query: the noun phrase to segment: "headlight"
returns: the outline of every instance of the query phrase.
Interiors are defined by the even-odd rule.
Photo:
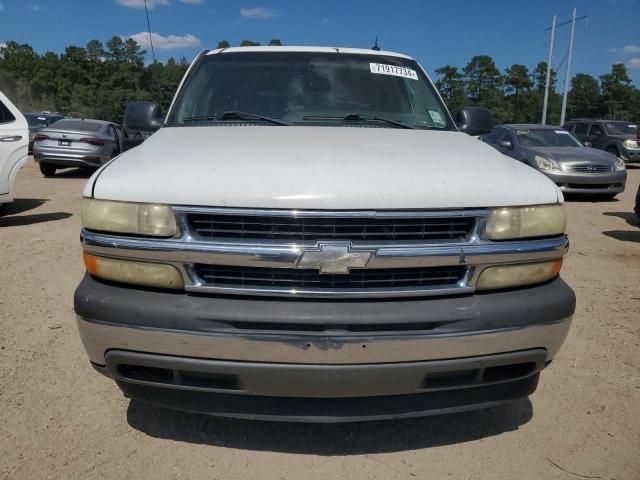
[[[562,205],[556,204],[552,205],[546,205],[522,207],[493,208],[486,224],[485,234],[488,240],[502,240],[532,237],[543,237],[564,234],[566,227],[566,214]]]
[[[184,288],[183,278],[178,269],[171,265],[163,264],[141,262],[96,256],[85,252],[83,255],[84,262],[88,272],[95,276],[106,280],[159,288],[176,289],[180,289]]]
[[[562,263],[562,258],[551,261],[515,265],[495,266],[489,267],[482,271],[476,285],[477,290],[497,289],[510,288],[539,283],[553,279],[559,274]]]
[[[639,146],[639,142],[635,140],[628,139],[623,142],[623,145],[628,148],[638,148]]]
[[[543,170],[561,170],[559,164],[553,160],[537,155],[535,155],[534,160],[539,168]]]
[[[171,208],[165,205],[111,201],[84,198],[82,206],[82,219],[84,227],[91,230],[119,233],[168,237],[176,234],[176,223],[175,216]]]
[[[618,171],[623,171],[626,169],[624,160],[618,157],[617,156],[615,159],[615,170]]]

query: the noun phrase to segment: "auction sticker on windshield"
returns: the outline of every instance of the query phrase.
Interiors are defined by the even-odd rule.
[[[408,68],[404,67],[400,67],[393,65],[374,63],[370,63],[370,69],[371,73],[378,74],[397,76],[398,77],[409,78],[414,80],[418,80],[418,76],[415,70]]]

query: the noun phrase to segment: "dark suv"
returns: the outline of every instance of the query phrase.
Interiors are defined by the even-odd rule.
[[[562,127],[571,132],[583,142],[589,142],[592,147],[604,150],[621,158],[626,162],[640,162],[640,141],[638,137],[638,128],[636,124],[630,122],[615,120],[575,119],[564,124]]]

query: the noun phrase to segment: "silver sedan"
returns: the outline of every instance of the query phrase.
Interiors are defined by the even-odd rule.
[[[559,127],[554,127],[529,124],[497,125],[490,134],[483,136],[482,140],[491,145],[503,153],[529,165],[549,177],[566,194],[577,194],[598,195],[611,198],[624,191],[627,175],[624,161],[607,152],[595,149],[582,143],[569,132]]]
[[[40,169],[44,176],[53,176],[57,169],[74,167],[97,168],[122,152],[124,147],[124,133],[119,125],[106,121],[75,118],[65,118],[55,122],[35,135],[33,151],[35,161],[39,163]]]

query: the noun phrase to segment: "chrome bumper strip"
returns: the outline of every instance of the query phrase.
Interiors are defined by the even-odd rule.
[[[207,242],[192,240],[160,239],[146,239],[94,233],[83,229],[81,233],[81,240],[84,248],[87,252],[121,258],[174,263],[202,263],[206,264],[278,268],[296,268],[301,252],[308,246],[315,246],[315,243],[283,245],[256,244],[213,241]],[[409,247],[381,246],[375,249],[375,253],[365,268],[401,268],[458,265],[477,265],[514,263],[552,259],[562,257],[568,250],[568,240],[565,236],[546,239],[511,242],[484,242],[461,244],[441,244],[417,245]],[[364,250],[369,252],[372,247],[363,241],[352,245],[352,251]]]
[[[450,217],[486,217],[490,216],[490,210],[478,208],[474,209],[430,210],[406,210],[402,211],[394,210],[301,210],[267,209],[228,208],[179,206],[173,206],[173,211],[180,215],[192,213],[199,214],[228,215],[267,216],[288,217],[335,218],[427,218]]]
[[[441,334],[431,332],[426,333],[371,335],[327,335],[323,336],[299,334],[212,332],[195,332],[126,326],[114,324],[97,322],[78,317],[78,327],[84,345],[92,362],[103,366],[106,351],[113,349],[208,359],[307,364],[355,364],[421,361],[458,358],[540,348],[546,349],[548,361],[554,357],[567,335],[572,318],[566,318],[557,322],[491,330]]]

